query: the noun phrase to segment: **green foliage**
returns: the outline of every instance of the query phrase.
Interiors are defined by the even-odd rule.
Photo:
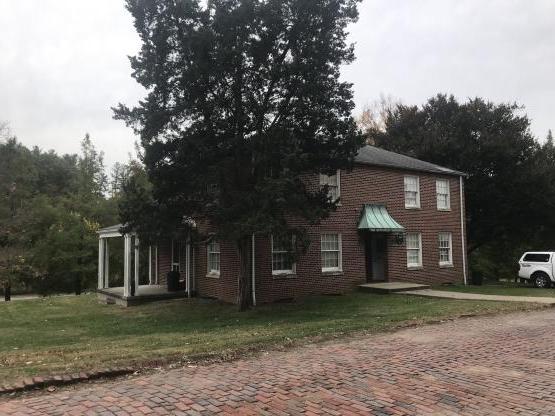
[[[44,293],[55,291],[70,291],[93,287],[96,280],[97,251],[98,247],[96,232],[101,225],[114,224],[117,220],[117,201],[104,197],[107,180],[104,171],[103,156],[95,150],[90,138],[87,134],[82,143],[83,155],[69,155],[59,156],[52,151],[44,152],[35,147],[31,151],[11,137],[0,143],[0,280],[8,281],[15,287],[24,287],[28,291]]]
[[[103,158],[103,153],[98,153],[94,147],[88,133],[87,133],[81,144],[82,155],[77,162],[79,184],[78,185],[78,190],[86,197],[102,197],[107,190],[107,182],[108,182],[104,167]]]
[[[131,59],[135,79],[150,92],[137,108],[130,109],[121,104],[115,111],[116,118],[124,120],[140,135],[148,177],[152,185],[152,199],[122,211],[124,222],[144,236],[155,230],[165,234],[185,225],[183,218],[206,219],[226,238],[236,243],[242,260],[241,287],[246,281],[248,241],[251,234],[284,231],[303,234],[304,228],[290,228],[290,218],[299,218],[311,223],[317,222],[335,208],[335,203],[328,200],[326,190],[308,186],[304,179],[308,174],[331,173],[340,168],[349,168],[363,140],[351,115],[353,105],[351,84],[340,81],[340,67],[354,60],[353,46],[346,44],[347,25],[357,19],[357,0],[212,0],[205,7],[197,0],[169,2],[161,0],[128,0],[127,7],[135,19],[135,26],[143,42],[139,55]],[[143,190],[129,187],[138,191],[137,203]],[[167,225],[153,227],[152,221]],[[156,213],[161,220],[151,219]]]
[[[495,104],[476,97],[460,104],[453,96],[437,95],[421,107],[398,104],[385,111],[384,127],[380,129],[370,129],[368,133],[378,146],[462,171],[469,175],[465,183],[469,250],[473,255],[472,267],[491,277],[496,272],[505,276],[513,274],[516,260],[523,250],[555,247],[555,238],[552,231],[555,227],[555,154],[552,137],[542,147],[529,131],[530,121],[516,104]]]

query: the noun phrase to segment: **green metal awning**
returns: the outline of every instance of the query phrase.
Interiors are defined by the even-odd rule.
[[[363,209],[358,227],[359,230],[363,230],[375,232],[403,232],[404,228],[391,217],[384,205],[380,205],[366,204]]]

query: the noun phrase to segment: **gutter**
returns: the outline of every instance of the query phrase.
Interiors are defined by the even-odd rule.
[[[414,172],[426,173],[436,175],[440,175],[460,177],[467,177],[470,175],[464,172],[454,171],[450,170],[446,171],[427,169],[421,169],[406,167],[400,167],[392,165],[364,162],[355,161],[353,166],[358,165],[363,166],[378,167],[397,171]]]

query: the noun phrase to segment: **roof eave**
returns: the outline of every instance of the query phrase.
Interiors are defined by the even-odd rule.
[[[428,169],[421,169],[406,167],[400,167],[392,165],[370,162],[356,161],[355,159],[354,164],[369,166],[374,166],[383,167],[396,170],[405,170],[417,172],[422,172],[447,175],[450,176],[461,176],[466,178],[469,177],[469,174],[463,172],[452,170],[447,171],[443,171]]]

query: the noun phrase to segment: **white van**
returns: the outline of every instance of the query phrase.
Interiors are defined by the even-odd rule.
[[[537,288],[549,288],[555,280],[555,251],[535,251],[524,253],[519,262],[520,269],[518,274],[521,279],[526,279],[532,282]]]

